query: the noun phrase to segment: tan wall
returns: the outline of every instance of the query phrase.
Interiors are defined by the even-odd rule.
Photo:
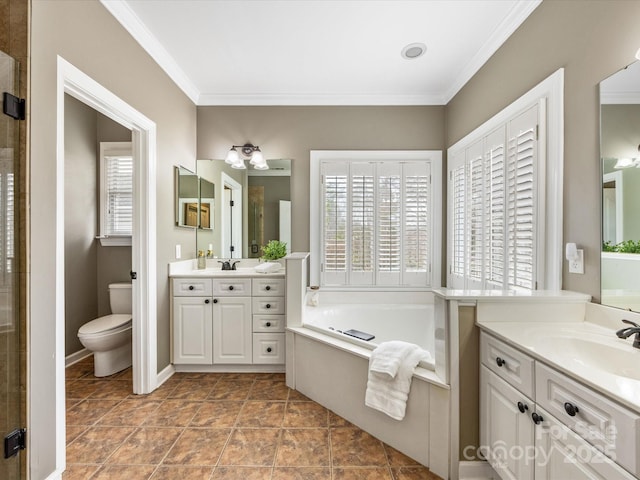
[[[238,145],[248,141],[260,146],[266,158],[292,158],[291,190],[292,214],[292,251],[309,251],[309,150],[340,150],[425,149],[442,150],[444,145],[444,107],[343,107],[198,107],[198,146],[197,151],[199,159],[223,159],[232,144]]]
[[[56,113],[57,55],[62,57],[156,123],[157,127],[157,167],[156,171],[157,219],[157,294],[158,370],[169,365],[169,284],[166,274],[168,262],[174,260],[174,244],[182,244],[184,258],[194,258],[195,244],[192,232],[176,228],[173,219],[173,191],[173,165],[181,164],[195,170],[196,108],[97,0],[67,1],[32,0],[31,61],[31,211],[32,247],[31,256],[31,344],[30,359],[32,383],[31,387],[31,430],[32,478],[46,478],[56,467],[55,391],[55,334],[56,290],[61,287],[56,278],[56,163]]]
[[[480,361],[479,342],[479,328],[475,325],[476,315],[475,307],[463,307],[458,308],[459,322],[459,349],[460,353],[459,364],[459,382],[460,386],[459,395],[459,409],[460,413],[459,426],[459,460],[472,460],[464,458],[465,446],[479,447],[479,365]]]
[[[450,146],[559,68],[565,67],[564,208],[564,241],[576,242],[585,252],[585,275],[569,274],[566,262],[563,267],[564,288],[590,294],[596,298],[600,297],[600,214],[601,210],[599,148],[599,116],[598,85],[600,81],[634,60],[634,55],[640,44],[640,29],[636,26],[640,14],[640,1],[596,0],[582,2],[559,0],[545,0],[446,107],[446,120],[447,146]]]

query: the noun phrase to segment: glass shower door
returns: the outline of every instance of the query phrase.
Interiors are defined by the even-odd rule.
[[[17,168],[19,156],[18,130],[19,122],[6,114],[0,112],[0,441],[9,435],[9,452],[6,452],[4,442],[0,443],[0,479],[18,480],[20,476],[20,461],[19,438],[21,401],[20,388],[20,335],[18,309],[18,270],[17,247],[14,240],[17,236],[16,202]],[[0,89],[3,106],[6,99],[5,93],[18,96],[18,71],[16,61],[7,54],[0,52]],[[8,453],[16,453],[7,457]]]

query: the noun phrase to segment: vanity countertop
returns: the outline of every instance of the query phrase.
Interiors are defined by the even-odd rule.
[[[535,359],[547,364],[587,385],[600,393],[640,413],[640,349],[632,347],[633,337],[626,340],[617,338],[615,329],[587,321],[553,322],[482,321],[478,320],[477,325],[483,330],[519,349]]]
[[[273,273],[264,273],[256,272],[254,268],[240,268],[236,270],[222,270],[219,268],[212,268],[188,270],[170,273],[169,277],[176,278],[203,277],[220,278],[237,277],[268,278],[284,278],[285,274],[285,270],[283,269]]]

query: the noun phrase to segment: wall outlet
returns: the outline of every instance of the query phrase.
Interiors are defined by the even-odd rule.
[[[569,273],[584,274],[584,249],[577,249],[578,258],[573,260],[569,260]]]
[[[175,247],[175,257],[176,259],[180,259],[181,257],[181,245],[179,244],[178,243]]]

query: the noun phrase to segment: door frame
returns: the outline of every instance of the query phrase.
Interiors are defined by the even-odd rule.
[[[56,432],[58,445],[65,445],[65,342],[64,235],[64,95],[68,94],[132,131],[132,152],[134,160],[134,210],[132,244],[132,270],[138,273],[132,287],[133,303],[132,336],[133,392],[137,394],[151,393],[157,386],[157,329],[156,324],[157,308],[156,235],[156,124],[131,106],[58,55],[57,60],[57,110],[56,189],[57,193],[56,218],[56,237],[57,241],[55,265],[57,287],[55,302],[56,334]],[[61,448],[57,450],[57,467],[65,465],[65,449]]]
[[[227,234],[230,224],[232,225],[231,234],[232,235],[231,242],[234,247],[233,258],[242,258],[243,250],[243,187],[244,186],[222,171],[221,176],[222,189],[221,190],[222,195],[221,216],[221,236],[222,242],[221,249],[221,253],[224,258],[230,258],[230,255],[226,255],[229,247],[226,243]],[[234,203],[233,212],[230,214],[225,201],[225,188],[230,189],[231,199]]]

